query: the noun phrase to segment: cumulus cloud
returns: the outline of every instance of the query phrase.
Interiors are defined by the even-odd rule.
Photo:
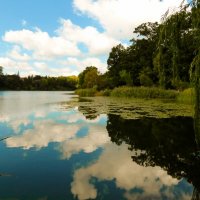
[[[18,67],[18,70],[22,71],[23,75],[33,74],[52,75],[56,76],[63,75],[77,75],[87,66],[95,66],[102,72],[106,72],[106,63],[101,61],[102,60],[98,58],[93,55],[105,54],[109,52],[112,46],[120,42],[108,37],[104,34],[99,32],[96,28],[89,26],[85,28],[81,28],[80,26],[73,24],[70,20],[66,20],[62,19],[60,22],[60,28],[56,31],[58,35],[54,37],[50,37],[48,33],[37,29],[34,31],[26,30],[26,29],[15,31],[10,31],[6,32],[3,38],[4,41],[14,44],[12,50],[8,53],[6,59],[5,57],[0,60],[2,64],[8,72],[8,66]],[[22,64],[22,62],[26,62],[31,60],[33,63],[31,67],[29,65],[29,72],[26,71],[25,63]],[[80,43],[84,44],[88,49],[89,52],[85,52],[85,51],[78,48]],[[50,59],[54,60],[55,66],[51,67],[46,63]],[[25,49],[30,54],[32,54],[32,57],[22,51]]]
[[[18,60],[17,61],[11,58],[7,57],[0,57],[0,66],[3,66],[4,67],[4,71],[7,71],[5,72],[11,74],[15,74],[19,71],[21,72],[20,75],[25,76],[27,74],[33,74],[37,73],[35,72],[33,67],[27,62],[26,61]],[[22,58],[24,56],[23,54]],[[17,56],[19,56],[18,54]]]
[[[48,69],[44,71],[44,73],[42,74],[51,76],[53,75],[56,76],[66,76],[77,75],[81,72],[75,68],[76,69],[69,67],[71,66],[62,65],[56,68],[57,67],[49,67],[48,65]]]
[[[17,62],[7,57],[0,57],[0,65],[5,67],[7,68],[14,69],[18,69],[22,67],[24,70],[28,70],[32,69],[30,65],[26,62]]]
[[[44,71],[48,70],[48,65],[44,62],[35,62],[34,65],[37,69]]]
[[[141,1],[133,0],[78,0],[74,0],[73,3],[76,10],[82,13],[87,15],[92,18],[95,18],[101,25],[105,30],[109,37],[110,36],[119,39],[126,39],[132,37],[132,33],[135,27],[136,27],[142,23],[147,22],[151,22],[160,21],[161,17],[167,10],[169,8],[177,7],[181,4],[182,0],[162,0],[164,1],[156,0],[139,0]]]
[[[60,64],[64,65],[62,66],[67,66],[73,68],[71,67],[76,67],[78,71],[81,71],[85,69],[85,67],[90,66],[96,66],[98,68],[100,72],[105,72],[107,68],[107,67],[106,63],[102,62],[99,58],[95,57],[89,57],[84,59],[80,59],[72,57],[68,57],[65,61],[61,61]]]
[[[146,168],[138,165],[131,160],[131,155],[134,153],[127,150],[127,145],[124,144],[119,147],[113,144],[107,144],[104,149],[104,151],[98,160],[94,163],[86,167],[83,167],[75,171],[74,175],[74,179],[71,185],[71,189],[72,193],[80,199],[95,199],[97,196],[97,190],[90,180],[93,177],[97,178],[99,181],[108,180],[115,180],[117,187],[126,190],[125,196],[130,200],[131,194],[131,190],[134,188],[138,188],[144,191],[143,195],[147,197],[161,197],[161,188],[164,186],[169,187],[177,184],[178,180],[173,178],[167,174],[167,172],[163,170],[159,167],[150,167]]]
[[[78,48],[75,44],[60,37],[54,36],[56,37],[50,37],[48,33],[42,31],[39,29],[34,30],[36,31],[32,31],[25,29],[22,30],[16,31],[10,31],[6,32],[3,38],[4,41],[22,46],[25,50],[33,51],[33,56],[37,59],[50,59],[58,57],[67,56],[76,56],[80,54],[80,50]]]
[[[117,40],[116,40],[111,36],[109,36],[104,33],[100,33],[97,29],[97,28],[90,26],[84,27],[86,28],[82,28],[79,26],[74,24],[69,20],[61,19],[60,23],[62,25],[58,31],[59,35],[66,39],[75,43],[81,43],[85,44],[88,49],[89,53],[89,55],[96,55],[108,53],[113,46],[114,46],[121,42]]]
[[[8,56],[15,60],[22,61],[27,61],[31,59],[31,57],[25,53],[23,53],[21,52],[21,48],[18,46],[14,46],[10,52],[9,51]]]

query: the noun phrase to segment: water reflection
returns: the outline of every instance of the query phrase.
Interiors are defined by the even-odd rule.
[[[198,151],[194,136],[193,119],[189,117],[170,117],[179,107],[174,106],[175,111],[168,105],[169,112],[164,110],[165,104],[151,105],[138,102],[124,104],[115,100],[107,100],[94,104],[90,101],[83,101],[79,102],[73,98],[73,104],[66,99],[65,103],[63,94],[57,93],[49,102],[46,97],[50,98],[51,92],[41,97],[38,105],[34,105],[34,109],[22,108],[23,112],[18,116],[16,108],[13,112],[9,110],[8,103],[2,103],[7,106],[4,114],[0,120],[0,131],[2,138],[11,135],[12,137],[8,138],[0,143],[0,172],[6,172],[15,176],[0,178],[0,199],[39,199],[43,197],[47,199],[128,199],[191,199],[194,184],[195,187],[193,196],[197,199],[198,194],[199,174],[197,170],[199,166]],[[17,101],[27,101],[24,105],[31,104],[32,93]],[[151,118],[143,118],[145,108]],[[59,97],[62,103],[56,104]],[[4,99],[9,98],[5,96],[0,98]],[[152,110],[157,112],[152,115]],[[180,112],[175,116],[181,116]],[[17,98],[15,93],[13,98]],[[18,105],[23,106],[23,102]]]
[[[80,152],[91,153],[95,151],[99,148],[105,147],[104,146],[105,144],[110,142],[110,138],[109,138],[105,127],[104,126],[96,125],[91,125],[88,127],[87,134],[83,137],[76,137],[72,138],[69,140],[65,140],[65,142],[61,143],[58,148],[62,155],[61,158],[64,159],[68,159],[74,154],[76,154]]]
[[[98,191],[98,182],[107,181],[114,182],[116,186],[116,189],[121,190],[120,199],[161,199],[165,197],[169,199],[173,199],[176,197],[173,193],[175,187],[180,182],[175,178],[173,178],[164,171],[160,166],[154,167],[150,167],[146,168],[141,166],[136,163],[132,162],[131,157],[133,152],[131,152],[127,149],[127,145],[123,144],[119,147],[115,145],[111,144],[107,144],[103,152],[97,161],[86,167],[81,168],[77,170],[74,175],[74,180],[72,184],[72,193],[78,196],[79,199],[100,199],[101,195],[113,197],[114,195],[114,191],[108,191],[106,195],[102,190]],[[178,199],[182,199],[183,197],[188,195],[182,191],[178,191],[180,192]],[[94,182],[90,181],[95,178],[99,181]],[[117,197],[113,198],[116,199]]]
[[[125,120],[118,116],[114,115],[108,115],[108,122],[107,129],[112,141],[119,145],[123,142],[129,145],[129,149],[132,151],[137,151],[137,154],[132,155],[132,160],[142,166],[159,166],[163,169],[169,174],[176,179],[180,180],[184,177],[189,183],[192,183],[195,189],[194,190],[192,199],[199,199],[200,179],[200,155],[198,147],[196,143],[195,138],[193,122],[193,118],[185,118],[181,117],[166,119],[149,119],[147,118],[135,120]]]

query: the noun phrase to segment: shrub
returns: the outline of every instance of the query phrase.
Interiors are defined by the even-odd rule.
[[[74,92],[81,97],[91,97],[95,96],[96,92],[97,92],[96,89],[92,88],[88,88],[90,89],[79,89]]]
[[[120,87],[113,89],[112,93],[111,91],[111,96],[118,97],[128,97],[141,98],[157,98],[170,99],[174,99],[177,97],[178,93],[177,91],[173,90],[165,90],[160,88],[152,87],[130,87],[122,86],[124,87]]]
[[[194,90],[193,88],[190,88],[186,89],[179,93],[178,97],[177,95],[177,100],[180,102],[184,103],[193,104],[194,102]]]

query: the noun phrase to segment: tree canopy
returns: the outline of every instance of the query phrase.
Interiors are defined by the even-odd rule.
[[[18,75],[3,75],[3,72],[0,76],[0,89],[3,90],[50,90],[73,90],[76,88],[77,84],[77,78],[76,76],[72,76],[64,77],[65,76],[57,77],[46,77],[48,76],[43,77],[38,75],[34,76],[30,76],[26,77],[23,78]]]

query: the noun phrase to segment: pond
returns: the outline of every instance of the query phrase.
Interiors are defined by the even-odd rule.
[[[0,199],[40,200],[63,199],[67,200],[72,199],[126,199],[131,200],[140,199],[144,200],[159,199],[198,199],[200,183],[200,156],[195,139],[195,133],[192,110],[191,106],[172,102],[154,100],[120,99],[103,97],[80,99],[71,92],[0,92],[0,139],[8,138],[0,142]]]

